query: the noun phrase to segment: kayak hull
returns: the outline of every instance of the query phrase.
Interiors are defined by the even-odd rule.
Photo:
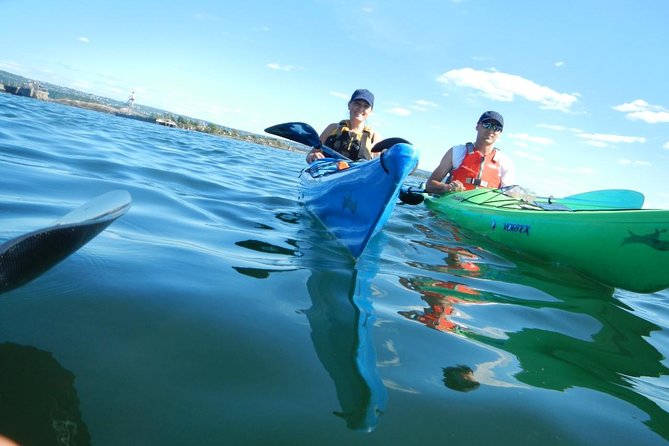
[[[618,210],[609,209],[595,210],[546,210],[507,196],[498,190],[474,190],[426,198],[427,206],[446,219],[476,238],[482,237],[499,246],[570,267],[607,285],[641,293],[655,292],[669,287],[669,210],[630,209]]]
[[[316,161],[302,172],[300,184],[300,200],[305,206],[349,251],[353,258],[359,258],[373,235],[380,231],[390,216],[395,206],[402,183],[418,164],[418,153],[412,145],[402,143],[394,145],[380,156],[369,161],[349,162],[347,168],[337,170],[337,165],[341,160],[328,159]]]

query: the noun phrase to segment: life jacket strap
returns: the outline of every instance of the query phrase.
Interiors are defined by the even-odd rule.
[[[467,179],[466,177],[466,183],[476,186],[488,187],[488,182],[479,178],[472,178],[468,177]]]

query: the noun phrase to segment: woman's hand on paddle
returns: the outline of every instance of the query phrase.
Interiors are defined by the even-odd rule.
[[[320,150],[313,150],[307,154],[306,158],[306,162],[309,164],[315,161],[316,160],[326,158]]]

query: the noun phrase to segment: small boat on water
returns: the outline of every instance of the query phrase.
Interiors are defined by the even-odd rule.
[[[368,161],[352,161],[326,147],[321,145],[318,133],[306,123],[286,123],[271,127],[265,130],[269,133],[284,137],[309,146],[322,149],[329,157],[314,162],[302,171],[300,176],[299,199],[305,206],[349,251],[352,257],[356,259],[360,256],[372,237],[381,230],[389,218],[396,204],[402,184],[410,173],[416,168],[418,161],[418,151],[404,139],[392,138],[379,142],[373,150],[383,151],[380,156]]]
[[[622,190],[588,192],[561,199],[533,199],[514,195],[507,190],[494,189],[476,189],[437,196],[425,196],[426,205],[440,216],[456,225],[475,240],[490,241],[494,245],[560,264],[568,266],[606,285],[641,293],[649,293],[669,288],[669,210],[641,209],[643,197],[639,192]]]
[[[158,124],[161,125],[168,127],[175,128],[177,127],[177,123],[174,121],[169,119],[165,119],[159,118],[154,121]]]

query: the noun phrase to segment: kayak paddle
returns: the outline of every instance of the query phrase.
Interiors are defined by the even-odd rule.
[[[0,245],[0,293],[6,292],[29,282],[58,263],[83,246],[113,222],[127,212],[131,204],[131,196],[127,191],[118,190],[103,194],[86,203],[58,220],[51,226],[28,233],[12,239]]]
[[[399,198],[402,203],[410,205],[418,205],[424,201],[424,196],[425,190],[419,189],[414,190],[411,186],[407,188],[401,187],[399,194]]]
[[[392,138],[387,138],[380,141],[373,146],[372,151],[374,153],[381,152],[388,149],[394,145],[401,143],[413,145],[410,142],[402,138],[396,137],[390,137]]]
[[[644,201],[644,194],[633,190],[619,189],[606,189],[579,193],[561,198],[553,197],[535,197],[534,200],[540,202],[546,202],[549,204],[561,204],[573,211],[579,210],[604,209],[620,210],[625,209],[641,209]],[[400,192],[399,197],[404,204],[415,205],[423,203],[425,190],[411,187],[405,188],[403,187]]]
[[[581,203],[581,205],[589,205],[597,207],[609,207],[613,209],[641,209],[645,199],[644,195],[640,192],[632,190],[622,189],[609,189],[587,192],[571,195],[558,200],[563,201],[569,201],[569,203]]]
[[[313,127],[306,123],[300,122],[290,122],[279,124],[266,128],[265,132],[291,140],[321,150],[329,156],[333,158],[343,159],[351,161],[349,158],[322,144],[319,135]],[[395,137],[391,137],[378,142],[373,146],[372,153],[381,152],[388,149],[394,145],[399,143],[412,144],[403,138]]]
[[[351,161],[351,159],[337,152],[321,143],[319,135],[313,127],[308,124],[300,122],[290,122],[272,126],[265,129],[265,132],[278,136],[321,150],[332,158],[341,159]]]

